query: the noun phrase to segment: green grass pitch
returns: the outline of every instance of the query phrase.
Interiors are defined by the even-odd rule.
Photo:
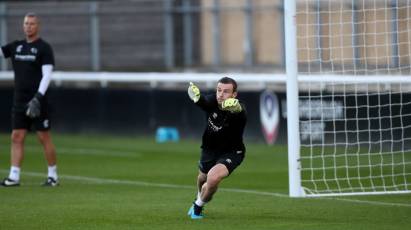
[[[242,165],[226,180],[221,185],[213,201],[206,206],[204,220],[190,220],[186,213],[196,193],[195,184],[199,154],[199,140],[183,140],[178,143],[156,144],[153,138],[104,136],[68,135],[55,134],[54,139],[58,152],[58,164],[61,186],[54,188],[46,188],[39,186],[45,179],[46,171],[45,162],[41,148],[34,136],[30,135],[26,141],[26,153],[22,169],[22,186],[15,188],[0,188],[0,229],[157,229],[177,230],[190,229],[219,229],[230,230],[251,229],[256,230],[271,229],[366,229],[411,229],[411,195],[388,195],[323,198],[289,198],[286,146],[269,146],[259,143],[247,143],[247,156]],[[9,134],[0,134],[0,173],[6,178],[9,168]]]

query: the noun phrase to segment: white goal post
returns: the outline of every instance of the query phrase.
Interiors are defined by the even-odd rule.
[[[335,0],[288,0],[284,2],[286,54],[288,149],[289,163],[289,193],[291,197],[330,196],[403,193],[411,193],[411,1],[391,0]]]

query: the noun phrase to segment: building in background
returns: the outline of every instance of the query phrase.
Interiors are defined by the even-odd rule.
[[[202,71],[232,68],[243,70],[268,67],[270,71],[283,68],[282,4],[279,0],[140,0],[138,1],[44,1],[16,2],[10,1],[0,2],[0,40],[4,42],[20,38],[21,16],[30,11],[34,11],[41,16],[44,26],[42,32],[56,48],[57,69],[64,71],[165,71],[197,68]],[[9,69],[3,61],[2,70]]]
[[[42,33],[49,38],[56,50],[57,69],[65,71],[79,70],[84,71],[173,71],[187,70],[210,71],[233,70],[252,72],[285,72],[283,0],[126,0],[122,1],[0,1],[0,42],[4,43],[21,37],[21,17],[28,11],[35,11],[42,17],[44,26]],[[306,68],[319,68],[317,63],[322,62],[321,68],[342,68],[346,65],[378,65],[386,61],[380,57],[393,56],[392,65],[400,65],[408,62],[411,50],[406,44],[411,37],[407,22],[411,6],[404,1],[345,1],[346,12],[333,9],[340,6],[340,1],[302,0],[297,3],[297,8],[308,7],[304,14],[299,14],[296,19],[297,25],[308,21],[312,26],[298,29],[300,37],[310,36],[311,40],[299,40],[298,44],[300,48],[299,57],[302,71]],[[377,9],[385,10],[384,4],[398,4],[387,14],[373,10],[378,3]],[[329,36],[337,33],[342,28],[347,36]],[[376,41],[373,36],[376,32],[382,35]],[[6,64],[3,60],[2,69],[7,70]],[[335,66],[326,66],[327,60]],[[374,23],[380,21],[385,23]]]

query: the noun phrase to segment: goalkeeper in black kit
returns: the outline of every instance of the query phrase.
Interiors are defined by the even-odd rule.
[[[33,13],[29,13],[24,16],[23,28],[26,39],[12,42],[1,47],[0,52],[0,56],[11,59],[14,72],[14,94],[13,105],[11,114],[12,120],[11,149],[11,164],[9,176],[2,181],[1,185],[7,187],[20,186],[20,170],[24,155],[24,143],[28,130],[35,130],[38,138],[43,147],[44,152],[48,165],[48,174],[43,186],[57,186],[58,182],[56,160],[56,153],[55,148],[52,142],[50,131],[50,122],[48,113],[46,92],[50,81],[54,65],[54,57],[52,49],[49,44],[39,37],[39,19],[37,15]]]
[[[245,156],[245,147],[243,141],[243,135],[247,117],[244,105],[237,100],[237,84],[234,79],[227,77],[223,77],[218,81],[215,95],[202,96],[198,87],[191,83],[188,89],[188,94],[191,100],[206,113],[207,124],[202,138],[201,155],[199,163],[199,172],[197,180],[197,197],[188,211],[188,215],[193,219],[200,219],[204,217],[203,212],[204,205],[210,201],[217,190],[220,182],[231,174],[242,162]]]

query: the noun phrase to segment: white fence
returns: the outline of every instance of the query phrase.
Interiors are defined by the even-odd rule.
[[[80,87],[108,87],[111,85],[121,84],[122,86],[129,85],[143,85],[147,87],[165,89],[185,89],[188,82],[192,81],[208,89],[213,89],[216,83],[221,77],[228,76],[233,78],[238,82],[240,90],[255,91],[260,91],[266,89],[270,89],[279,92],[285,92],[286,75],[282,73],[196,73],[194,72],[170,73],[148,72],[144,73],[138,72],[134,73],[130,72],[63,72],[57,71],[53,73],[52,80],[55,86],[59,86],[72,85]],[[398,76],[384,75],[363,76],[347,75],[335,76],[337,75],[298,75],[300,93],[306,88],[304,84],[310,84],[311,91],[313,88],[313,83],[318,85],[317,91],[326,90],[330,82],[339,83],[337,82],[354,83],[381,83],[379,87],[391,87],[383,83],[392,83],[396,84],[405,83],[411,83],[411,76],[405,75]],[[9,84],[13,81],[13,72],[9,71],[0,72],[0,85]],[[383,88],[387,90],[390,88]]]
[[[85,87],[95,85],[96,83],[101,87],[107,87],[119,83],[123,85],[134,84],[142,84],[152,88],[179,89],[186,88],[188,83],[191,81],[196,83],[203,87],[210,89],[214,88],[217,80],[225,76],[232,77],[238,82],[240,90],[257,91],[268,88],[283,91],[285,83],[285,74],[261,73],[191,73],[187,72],[181,73],[158,73],[154,72],[140,73],[100,72],[61,72],[57,71],[53,73],[52,80],[56,86],[72,85],[74,84],[80,87]],[[9,71],[5,72],[0,72],[0,84],[6,82],[11,82],[13,79],[13,73]]]

